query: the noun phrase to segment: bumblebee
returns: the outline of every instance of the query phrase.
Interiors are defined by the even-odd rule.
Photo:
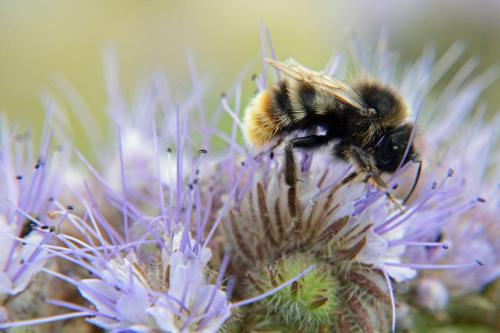
[[[420,175],[421,159],[412,142],[414,126],[408,119],[408,109],[400,95],[390,87],[375,81],[361,81],[348,85],[325,74],[307,69],[293,60],[282,62],[266,58],[268,63],[288,77],[279,81],[273,86],[260,92],[250,103],[245,112],[243,126],[244,135],[247,142],[256,147],[261,147],[277,139],[286,139],[288,151],[295,148],[313,150],[333,143],[332,154],[336,158],[354,165],[355,172],[349,176],[349,180],[361,175],[365,176],[373,185],[385,190],[387,186],[381,177],[381,172],[393,173],[400,167],[410,161],[418,163],[417,177],[409,193],[403,203],[411,196]],[[301,132],[306,135],[287,139],[289,135]],[[318,127],[324,130],[324,135],[316,135]]]

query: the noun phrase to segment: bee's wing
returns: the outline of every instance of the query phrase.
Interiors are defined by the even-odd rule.
[[[324,92],[332,94],[343,103],[360,110],[364,109],[364,104],[361,98],[352,88],[338,80],[336,80],[329,76],[306,68],[295,61],[291,59],[283,62],[277,61],[273,59],[266,58],[265,61],[294,80],[307,82],[318,89]]]

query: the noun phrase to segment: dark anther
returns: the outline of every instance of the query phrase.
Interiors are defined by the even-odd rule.
[[[172,151],[172,150],[169,146],[167,149],[168,154],[169,153],[173,152]]]
[[[398,188],[399,184],[394,184],[392,187],[393,190],[396,190]]]
[[[193,186],[190,182],[188,185],[188,186],[190,190],[193,190],[194,187]]]
[[[48,201],[49,199],[49,202],[53,202],[55,199],[53,197],[49,197]]]
[[[221,93],[221,98],[224,99],[226,98],[226,93],[224,92]]]
[[[22,180],[23,178],[23,176],[21,175],[17,175],[16,178],[18,180]]]
[[[431,188],[433,190],[435,190],[437,187],[437,183],[435,182],[433,182]]]
[[[478,197],[477,200],[478,202],[485,203],[486,201],[484,198],[480,197]]]
[[[270,159],[273,159],[274,157],[274,153],[272,150],[269,155]]]
[[[55,232],[56,228],[55,230],[55,226],[50,226],[49,229],[50,232]]]
[[[207,154],[207,150],[205,149],[200,149],[199,152],[201,154]]]
[[[71,211],[72,210],[74,210],[74,206],[70,205],[69,206],[68,204],[67,209]]]
[[[37,169],[44,164],[43,163],[43,162],[41,158],[38,158],[37,163],[36,161],[35,169]]]
[[[257,74],[253,74],[251,77],[251,80],[254,81],[257,79]]]
[[[480,260],[476,260],[476,263],[480,266],[484,266],[484,265]]]
[[[30,234],[33,231],[37,224],[32,220],[30,219],[26,219],[24,223],[20,232],[20,238],[23,238]]]
[[[451,168],[449,169],[448,170],[447,176],[449,177],[452,177],[454,173],[454,169]]]
[[[43,225],[45,226],[41,226],[40,228],[41,230],[45,230],[49,229],[49,226]]]

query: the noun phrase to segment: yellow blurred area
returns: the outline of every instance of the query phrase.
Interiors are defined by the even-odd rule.
[[[123,86],[129,96],[140,77],[159,68],[166,73],[173,87],[188,88],[187,52],[192,53],[200,72],[209,75],[213,83],[211,91],[215,96],[228,87],[244,66],[252,62],[257,67],[260,52],[259,25],[261,21],[270,28],[275,48],[280,58],[292,56],[312,68],[322,67],[333,52],[345,46],[345,32],[348,27],[355,30],[366,40],[374,38],[384,26],[390,31],[392,48],[401,50],[403,58],[411,59],[419,55],[425,46],[435,41],[441,53],[457,39],[463,39],[469,46],[468,55],[479,55],[482,61],[480,70],[499,63],[500,55],[500,6],[498,1],[486,0],[472,2],[462,1],[442,1],[437,4],[429,0],[415,1],[376,1],[358,0],[349,2],[331,1],[194,1],[132,1],[128,0],[36,1],[2,0],[0,4],[0,110],[25,123],[39,122],[43,115],[39,93],[52,85],[51,80],[54,74],[61,73],[75,86],[95,113],[100,113],[107,103],[102,72],[102,48],[110,43],[116,45],[121,63]],[[484,97],[495,112],[500,108],[500,86],[497,82]]]

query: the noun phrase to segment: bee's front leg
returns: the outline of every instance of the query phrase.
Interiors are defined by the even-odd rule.
[[[285,178],[287,185],[291,186],[295,186],[297,179],[297,174],[295,160],[293,153],[293,149],[316,149],[329,143],[331,139],[327,136],[311,135],[309,136],[295,138],[290,140],[285,147]]]
[[[365,174],[366,176],[365,181],[370,183],[374,187],[385,193],[387,197],[400,211],[404,213],[405,209],[401,205],[387,190],[387,185],[381,176],[378,169],[375,164],[373,157],[359,148],[355,146],[351,146],[349,150],[349,155],[357,171],[355,172],[358,174]]]

